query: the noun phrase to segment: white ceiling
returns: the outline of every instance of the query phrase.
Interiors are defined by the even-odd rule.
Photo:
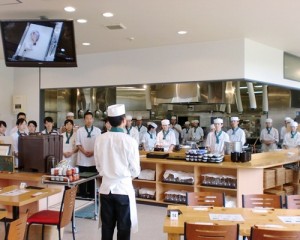
[[[77,54],[82,54],[152,47],[186,43],[214,41],[229,39],[247,38],[300,56],[300,0],[294,0],[19,0],[23,3],[16,4],[18,0],[0,0],[0,19],[34,19],[42,16],[52,19],[72,19],[85,18],[89,22],[85,24],[79,24],[75,21],[75,29]],[[104,26],[121,23],[127,27],[122,30],[109,30]],[[70,5],[78,10],[73,13],[66,13],[63,8]],[[101,14],[108,11],[116,15],[112,18],[104,18]],[[189,33],[181,36],[176,33],[180,30],[185,30]],[[90,42],[91,46],[85,47],[80,44],[84,42]],[[0,57],[3,58],[2,48],[0,49]],[[128,40],[133,36],[134,40]],[[1,4],[15,3],[10,5]]]

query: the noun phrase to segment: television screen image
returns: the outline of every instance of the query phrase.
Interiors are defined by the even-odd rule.
[[[75,46],[73,21],[67,20],[30,20],[14,21],[10,20],[1,22],[1,29],[6,65],[16,67],[77,67]]]

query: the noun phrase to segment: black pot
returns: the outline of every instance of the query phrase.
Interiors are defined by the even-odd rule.
[[[232,152],[231,155],[231,161],[234,162],[239,162],[240,160],[240,153],[238,152]]]

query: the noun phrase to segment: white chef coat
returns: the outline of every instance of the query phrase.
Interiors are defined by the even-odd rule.
[[[261,132],[260,137],[260,141],[264,140],[266,141],[275,140],[275,143],[268,145],[262,143],[262,151],[265,152],[271,151],[275,149],[277,149],[277,144],[279,140],[279,136],[278,131],[277,129],[272,127],[270,131],[270,133],[268,133],[268,131],[265,127]]]
[[[73,133],[70,139],[69,138],[69,143],[66,143],[67,139],[66,132],[65,132],[61,134],[63,137],[63,152],[72,152],[76,147],[76,132],[73,131]],[[74,167],[76,166],[77,160],[77,153],[73,153],[72,156],[67,158],[63,156],[63,160],[65,160],[67,161],[69,166]]]
[[[237,128],[233,130],[232,128],[227,131],[228,136],[229,135],[231,143],[232,142],[241,142],[243,146],[244,145],[246,141],[246,138],[245,133],[241,128],[237,127]]]
[[[190,128],[184,128],[182,131],[182,138],[183,142],[190,140],[189,132]]]
[[[163,147],[165,152],[167,152],[168,151],[170,146],[172,145],[176,145],[176,139],[174,131],[175,130],[169,129],[167,134],[165,138],[166,139],[162,139],[164,138],[164,131],[162,130],[158,133],[156,141],[157,143],[157,145],[159,145]]]
[[[287,130],[285,126],[283,126],[282,128],[281,126],[280,133],[280,140],[283,140],[285,136],[285,135],[287,132],[286,133]]]
[[[299,146],[300,144],[300,133],[298,132],[292,133],[295,134],[293,137],[291,132],[287,132],[284,137],[283,144],[283,145],[289,149],[290,148],[294,148]]]
[[[101,134],[101,130],[98,128],[94,126],[93,125],[93,130],[91,133],[91,138],[88,138],[87,136],[88,134],[85,128],[86,127],[80,127],[77,132],[76,135],[76,146],[81,145],[85,150],[89,151],[93,151],[94,149],[94,145],[96,137]],[[90,157],[86,157],[81,151],[78,151],[77,158],[77,165],[82,166],[90,167],[91,166],[95,166],[95,163],[94,156]],[[88,129],[89,131],[92,129]]]
[[[132,138],[122,132],[115,132],[113,127],[111,131],[97,137],[95,144],[94,153],[97,170],[102,177],[102,182],[99,191],[102,194],[119,194],[128,195],[130,203],[130,208],[131,228],[132,232],[136,232],[138,230],[136,205],[134,189],[132,183],[132,178],[137,177],[140,173],[140,162],[137,142]]]
[[[204,132],[202,128],[198,126],[197,128],[194,127],[190,128],[189,133],[190,139],[192,140],[199,141],[202,137],[203,139],[204,133]]]
[[[229,142],[230,141],[229,136],[226,132],[222,131],[218,133],[215,131],[213,132],[209,132],[206,141],[206,147],[208,147],[210,148],[210,152],[214,154],[224,154],[225,142]],[[217,135],[219,139],[219,143],[217,143]]]
[[[156,134],[154,133],[146,132],[143,134],[142,141],[141,141],[144,145],[144,150],[147,151],[153,151],[155,147],[156,143]],[[152,135],[152,139],[151,137]]]
[[[50,134],[59,134],[57,130],[53,129],[52,130]],[[47,135],[49,134],[45,128],[41,133]]]
[[[15,134],[18,130],[18,128],[19,127],[15,126],[10,130],[9,135],[12,136],[14,132]],[[29,132],[27,125],[24,131],[27,135]]]
[[[172,129],[174,131],[176,140],[176,145],[179,145],[179,140],[181,132],[182,134],[182,129],[180,125],[179,124],[175,124],[174,127],[171,123],[169,126],[170,126],[169,129]]]
[[[125,132],[128,136],[129,135],[134,138],[137,142],[139,145],[139,133],[137,129],[134,127],[132,126],[127,130],[126,126],[124,129],[124,134]]]
[[[147,131],[147,128],[144,126],[142,124],[139,128],[139,126],[135,126],[135,127],[138,131],[139,135],[139,144],[143,143],[142,142],[142,139],[144,135],[144,133],[148,132]]]

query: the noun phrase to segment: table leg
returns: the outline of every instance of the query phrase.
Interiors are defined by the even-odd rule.
[[[180,240],[180,235],[178,234],[168,233],[168,240]]]
[[[13,206],[12,208],[13,220],[15,220],[19,218],[19,207],[17,206]]]
[[[97,191],[98,193],[97,189],[98,191],[97,186],[97,178],[95,178],[94,181],[95,186],[94,195],[94,219],[97,220],[98,213],[97,209],[98,211],[97,204]]]

